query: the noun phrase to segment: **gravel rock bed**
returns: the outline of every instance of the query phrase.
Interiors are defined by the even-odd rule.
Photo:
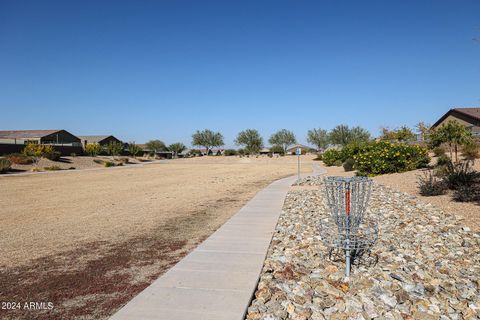
[[[347,281],[344,277],[344,259],[333,259],[320,239],[318,221],[329,214],[325,202],[321,177],[310,177],[300,181],[296,185],[319,186],[318,189],[297,189],[289,192],[266,258],[255,296],[248,310],[246,319],[251,320],[293,319],[297,320],[346,319],[480,319],[480,235],[463,226],[453,215],[449,215],[429,204],[420,202],[414,197],[374,183],[368,214],[377,220],[379,227],[379,239],[372,249],[352,267],[352,275]]]

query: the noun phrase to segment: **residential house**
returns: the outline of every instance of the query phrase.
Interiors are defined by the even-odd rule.
[[[102,146],[106,146],[107,145],[111,142],[118,142],[123,143],[123,142],[112,135],[89,135],[87,136],[78,136],[81,140],[84,147],[88,144],[91,143],[96,143]]]
[[[8,131],[2,130],[0,133],[0,144],[19,144],[24,145],[29,143],[44,144],[56,145],[61,146],[81,146],[81,142],[80,138],[72,134],[65,130],[12,130]]]
[[[315,149],[312,148],[308,146],[300,144],[296,144],[289,146],[286,151],[286,154],[296,154],[296,149],[299,148],[301,149],[301,153],[304,154],[311,152],[315,152]]]
[[[473,136],[480,138],[480,108],[455,108],[451,109],[441,117],[438,121],[433,124],[431,128],[434,129],[443,125],[451,121],[456,121],[471,130]]]

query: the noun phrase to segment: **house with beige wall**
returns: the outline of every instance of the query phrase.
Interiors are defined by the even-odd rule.
[[[480,138],[480,108],[453,108],[443,115],[438,121],[433,124],[431,128],[434,129],[438,127],[442,126],[450,121],[456,121],[461,124],[470,129],[475,137]]]

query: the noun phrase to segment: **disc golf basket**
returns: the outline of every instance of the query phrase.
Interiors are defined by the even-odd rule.
[[[365,177],[328,177],[324,180],[327,203],[330,212],[330,216],[322,220],[320,225],[321,233],[321,237],[327,247],[331,248],[331,252],[336,249],[344,252],[346,265],[345,272],[346,277],[350,276],[351,265],[354,259],[371,247],[378,238],[378,228],[375,221],[366,216],[366,211],[370,197],[372,184],[371,180]]]

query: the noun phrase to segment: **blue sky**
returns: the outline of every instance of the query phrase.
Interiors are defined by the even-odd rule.
[[[113,134],[124,140],[141,142],[157,138],[169,143],[180,141],[190,145],[192,131],[209,128],[223,133],[228,146],[233,146],[233,140],[239,131],[246,128],[257,128],[265,138],[278,129],[287,128],[295,132],[300,142],[305,142],[307,130],[314,127],[329,129],[340,123],[363,126],[376,135],[381,126],[413,125],[419,121],[433,122],[451,107],[480,106],[480,42],[472,39],[480,36],[480,1],[183,1],[0,1],[0,129],[66,129],[75,134]]]

